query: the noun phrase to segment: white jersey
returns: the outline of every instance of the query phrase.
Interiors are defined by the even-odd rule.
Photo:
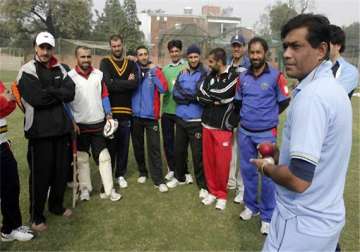
[[[94,124],[104,121],[105,115],[102,103],[102,85],[103,73],[99,70],[94,68],[89,74],[88,78],[80,74],[74,69],[69,72],[69,76],[71,77],[75,84],[75,96],[74,100],[70,103],[70,107],[74,117],[75,123],[86,124]]]

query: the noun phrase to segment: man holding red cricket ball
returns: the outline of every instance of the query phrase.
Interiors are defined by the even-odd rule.
[[[261,192],[258,192],[258,181],[259,175],[255,166],[249,161],[258,157],[258,151],[273,163],[272,158],[276,140],[276,131],[279,120],[279,114],[286,109],[289,103],[288,91],[286,86],[287,82],[283,74],[266,63],[266,55],[268,50],[268,46],[265,40],[261,38],[255,37],[248,44],[248,51],[251,64],[251,68],[240,74],[235,99],[235,105],[240,114],[240,124],[237,133],[237,139],[239,150],[241,173],[244,183],[244,199],[245,209],[241,212],[240,217],[243,220],[249,220],[254,216],[260,214],[261,222],[261,227],[260,232],[265,235],[269,233],[269,225],[275,205],[275,186],[273,181],[269,178],[265,176],[261,176],[261,183],[262,187]],[[260,197],[256,196],[260,193]]]

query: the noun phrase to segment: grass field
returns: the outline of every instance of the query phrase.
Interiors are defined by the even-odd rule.
[[[247,222],[240,221],[239,214],[243,207],[229,202],[227,208],[224,212],[220,212],[211,207],[206,207],[200,204],[198,197],[198,191],[195,185],[189,185],[178,187],[165,194],[158,192],[149,180],[145,185],[136,184],[137,174],[135,162],[131,147],[129,157],[128,174],[129,188],[121,190],[124,199],[115,203],[108,201],[100,200],[98,193],[100,186],[100,179],[96,167],[92,166],[94,190],[91,201],[78,204],[71,219],[65,219],[46,213],[49,230],[37,236],[35,240],[27,243],[14,242],[10,243],[0,243],[0,251],[17,250],[61,250],[65,251],[74,250],[90,251],[107,250],[169,250],[238,251],[256,251],[261,249],[264,238],[259,232],[260,222],[258,216]],[[347,178],[345,193],[345,200],[347,212],[346,224],[341,237],[341,243],[343,251],[360,251],[359,220],[359,180],[359,158],[360,126],[359,122],[360,104],[360,98],[353,98],[354,115],[353,136],[353,148],[350,167]],[[27,182],[29,171],[25,160],[27,144],[23,136],[23,114],[18,110],[9,117],[8,123],[10,131],[9,136],[13,143],[12,148],[18,162],[21,184],[21,207],[24,224],[29,218],[28,182]],[[0,72],[0,79],[9,82],[15,78],[16,73],[10,72]],[[71,201],[71,191],[67,189],[65,205],[70,207]],[[230,192],[229,199],[233,199],[233,192]]]

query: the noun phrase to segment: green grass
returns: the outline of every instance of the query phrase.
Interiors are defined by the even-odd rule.
[[[78,205],[70,219],[65,219],[46,213],[49,230],[37,236],[36,240],[26,243],[15,242],[9,243],[0,243],[0,250],[80,250],[85,251],[96,250],[213,250],[255,251],[261,249],[264,238],[259,232],[260,222],[258,217],[248,222],[240,221],[238,215],[243,207],[229,202],[227,208],[224,212],[217,211],[212,207],[205,207],[199,203],[197,186],[182,186],[164,194],[157,191],[149,180],[144,186],[136,183],[137,175],[136,166],[131,147],[129,157],[128,174],[129,188],[122,190],[123,199],[116,203],[100,200],[98,194],[100,187],[100,179],[96,167],[92,163],[93,181],[95,190],[90,201]],[[359,251],[359,161],[359,116],[360,98],[353,98],[354,124],[353,150],[345,190],[345,200],[347,212],[346,224],[341,237],[342,250],[347,251]],[[8,122],[10,131],[9,136],[13,143],[12,148],[18,162],[21,184],[21,207],[24,223],[29,219],[28,181],[29,172],[26,162],[26,155],[27,143],[23,136],[23,116],[18,110],[10,116]],[[71,206],[71,192],[68,188],[66,195],[65,206]],[[0,71],[0,78],[10,81],[14,79],[14,75],[4,76]],[[233,199],[233,192],[230,192],[229,199]]]

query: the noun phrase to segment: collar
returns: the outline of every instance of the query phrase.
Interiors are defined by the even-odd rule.
[[[177,63],[174,63],[172,62],[168,64],[170,67],[175,67],[181,65],[185,63],[185,60],[184,59],[180,59]]]
[[[320,77],[325,76],[323,75],[330,74],[328,75],[332,76],[331,70],[332,64],[332,62],[328,60],[325,60],[321,63],[315,68],[300,82],[298,84],[295,89],[293,93],[294,96],[303,89],[307,86],[312,82]]]
[[[265,63],[265,67],[261,73],[259,74],[261,75],[255,76],[255,75],[251,66],[246,73],[247,74],[253,75],[253,76],[257,78],[264,74],[265,73],[269,73],[270,71],[270,69],[268,63]]]
[[[88,70],[84,72],[82,71],[78,65],[76,65],[75,70],[77,73],[86,79],[88,79],[88,78],[93,71],[94,69],[91,65]]]

